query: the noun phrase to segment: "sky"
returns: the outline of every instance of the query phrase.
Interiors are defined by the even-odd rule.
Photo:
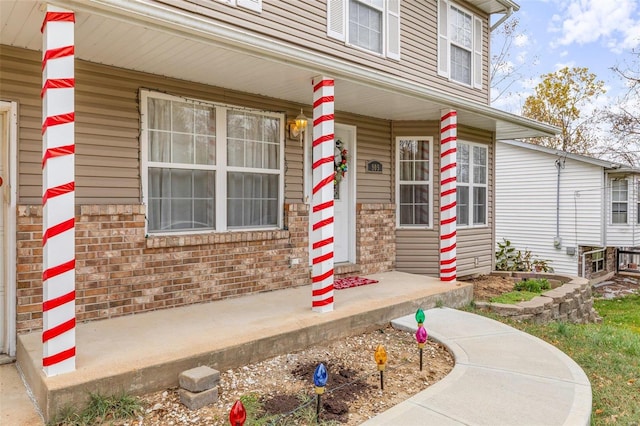
[[[617,99],[624,92],[624,83],[610,67],[618,66],[624,69],[633,62],[632,50],[640,51],[640,0],[515,0],[521,9],[514,14],[519,22],[510,52],[509,65],[515,68],[517,79],[492,105],[496,108],[518,114],[527,96],[533,93],[533,89],[541,80],[540,75],[554,72],[565,66],[586,67],[606,84],[607,93],[596,101],[592,107],[603,106],[616,103]],[[502,45],[500,38],[494,35],[491,43],[492,51]],[[497,15],[491,18],[493,23],[501,16]],[[495,100],[495,90],[492,94]]]

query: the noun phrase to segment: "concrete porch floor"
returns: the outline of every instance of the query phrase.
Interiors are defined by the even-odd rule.
[[[413,313],[419,307],[426,310],[440,303],[449,307],[460,307],[469,303],[473,296],[473,286],[464,282],[444,283],[435,278],[394,271],[366,276],[375,279],[380,283],[334,291],[334,311],[327,313],[311,312],[311,287],[305,286],[207,303],[79,324],[76,329],[77,358],[75,372],[46,378],[41,368],[42,356],[41,332],[18,335],[17,362],[46,420],[66,405],[83,405],[90,392],[113,394],[124,390],[136,395],[177,386],[179,372],[204,364],[220,371],[265,359],[278,354],[293,352],[321,342],[344,337],[387,324],[393,319]]]

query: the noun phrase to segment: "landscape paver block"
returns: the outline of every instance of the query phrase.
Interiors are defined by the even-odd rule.
[[[218,400],[218,387],[216,387],[206,390],[199,392],[191,392],[187,390],[183,389],[178,390],[179,397],[181,402],[191,410],[196,410],[213,403]]]
[[[200,366],[183,372],[179,376],[179,383],[180,387],[191,392],[199,392],[213,388],[219,384],[220,378],[220,372],[207,366]]]

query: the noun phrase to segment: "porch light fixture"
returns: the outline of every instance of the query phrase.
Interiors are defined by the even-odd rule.
[[[303,136],[308,123],[308,119],[303,113],[301,108],[300,114],[296,117],[294,121],[289,124],[289,138],[294,139],[299,138],[300,144],[302,147]]]

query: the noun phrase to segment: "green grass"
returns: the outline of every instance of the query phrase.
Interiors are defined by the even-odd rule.
[[[91,393],[89,397],[89,401],[85,409],[79,412],[71,407],[64,407],[50,423],[48,424],[52,426],[81,426],[100,425],[113,420],[133,418],[142,411],[142,406],[138,398],[127,394],[123,393],[115,395],[107,396]]]
[[[541,294],[540,292],[518,291],[512,291],[514,292],[504,293],[499,296],[493,297],[489,299],[492,303],[515,304],[521,302],[530,300],[537,296]]]
[[[640,324],[640,296],[629,296],[622,299],[598,300],[595,305],[603,320],[603,324],[587,324],[553,323],[542,325],[510,321],[492,314],[477,313],[486,315],[545,340],[564,352],[580,365],[588,377],[592,386],[593,402],[592,425],[618,424],[623,425],[640,425],[640,334],[637,329]]]
[[[621,298],[609,300],[596,300],[594,304],[596,309],[603,318],[606,325],[617,326],[625,328],[640,334],[640,294],[635,294]]]

